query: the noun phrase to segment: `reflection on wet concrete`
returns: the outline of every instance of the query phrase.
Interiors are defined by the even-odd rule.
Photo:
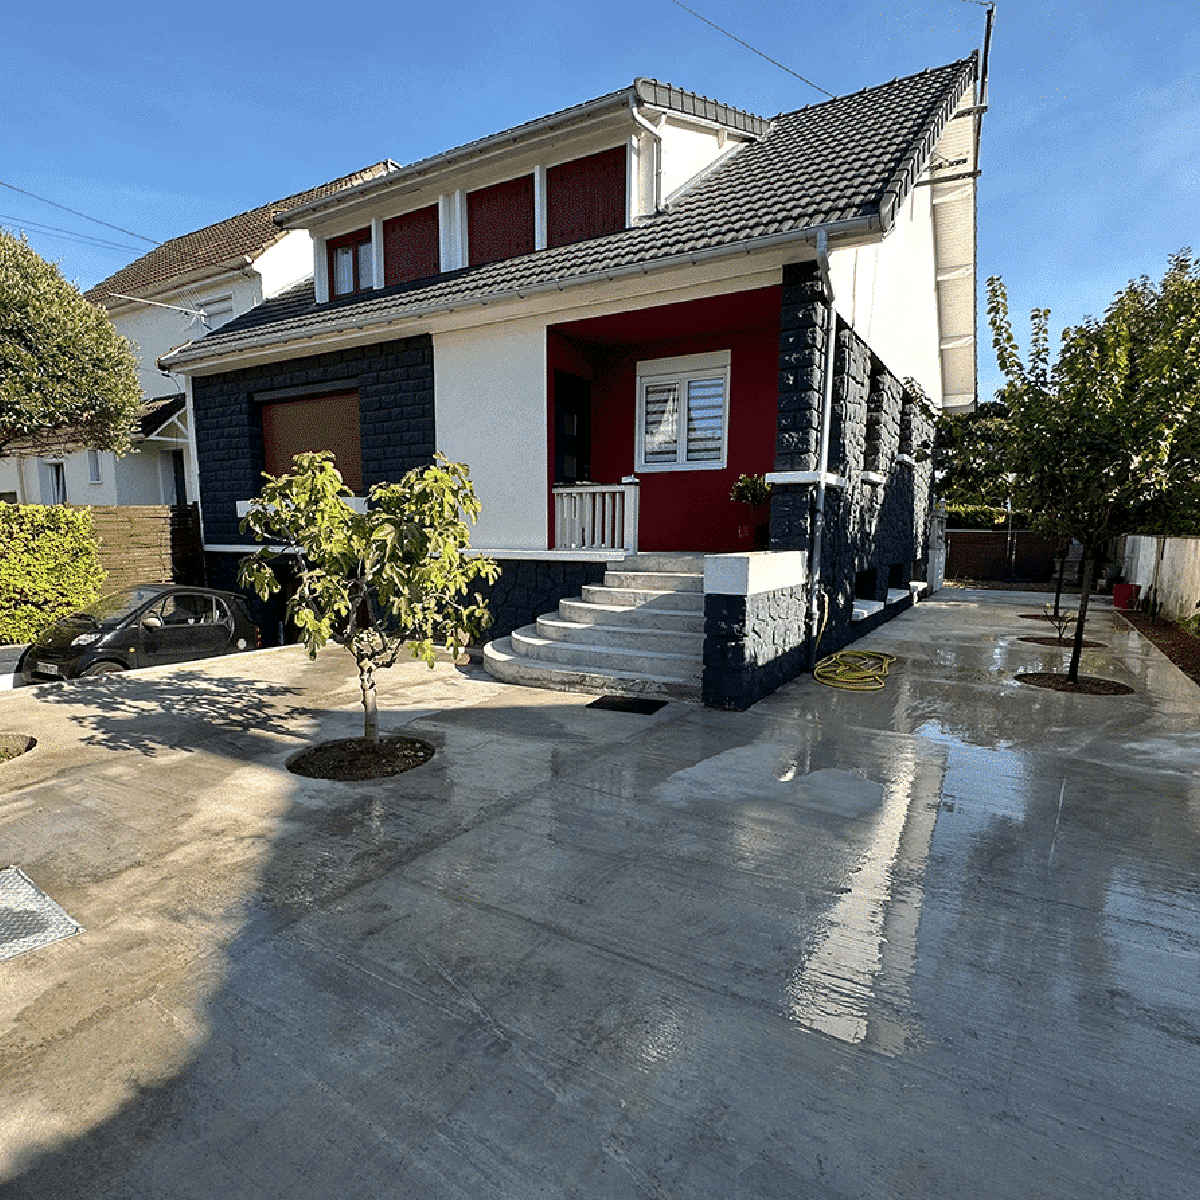
[[[1139,641],[1114,634],[1092,670],[1140,682],[1131,700],[1030,695],[1007,672],[1051,666],[1045,648],[1019,645],[1018,608],[987,600],[923,605],[872,634],[868,645],[900,656],[883,693],[843,695],[801,680],[742,715],[673,704],[651,718],[586,709],[587,701],[443,675],[381,692],[385,725],[436,741],[436,758],[410,775],[363,786],[301,781],[258,761],[211,769],[227,738],[200,749],[156,733],[153,758],[105,712],[112,755],[13,792],[0,802],[0,839],[56,881],[89,931],[42,957],[25,955],[0,1003],[0,1190],[15,1197],[305,1196],[560,1196],[918,1200],[1083,1200],[1190,1196],[1200,1171],[1200,763],[1189,757],[1200,701],[1161,672]],[[282,670],[262,721],[270,762],[282,763],[299,736],[279,711],[302,704],[330,737],[358,719],[351,692],[325,712]]]

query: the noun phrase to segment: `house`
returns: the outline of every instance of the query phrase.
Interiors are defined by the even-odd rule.
[[[188,416],[181,380],[159,370],[156,360],[169,349],[205,331],[215,329],[311,275],[312,246],[303,230],[282,230],[273,220],[274,215],[383,173],[390,164],[381,162],[358,172],[167,241],[88,290],[84,296],[107,311],[117,331],[134,344],[145,403],[139,415],[132,452],[120,458],[110,452],[83,449],[58,457],[16,456],[0,459],[0,498],[21,503],[92,505],[151,505],[188,503],[198,497],[198,483],[188,435]]]
[[[709,703],[740,708],[909,603],[923,585],[930,475],[921,453],[933,410],[975,402],[975,168],[980,117],[974,56],[769,120],[651,79],[299,204],[275,218],[282,228],[312,235],[314,277],[160,360],[187,381],[210,579],[232,586],[239,559],[253,548],[239,531],[239,513],[258,492],[260,471],[282,472],[300,449],[330,449],[355,493],[429,460],[435,449],[468,464],[484,510],[472,542],[503,566],[489,597],[496,624],[484,661],[497,676],[561,687],[699,694]],[[772,480],[769,514],[729,498],[742,473]],[[756,549],[756,527],[769,527],[769,551]]]

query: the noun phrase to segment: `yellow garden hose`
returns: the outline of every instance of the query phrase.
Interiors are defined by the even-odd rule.
[[[882,652],[843,650],[821,660],[813,670],[813,678],[829,687],[861,692],[879,690],[884,687],[889,665],[895,660],[895,656]]]
[[[895,656],[882,652],[844,650],[827,657],[817,663],[813,670],[813,678],[826,686],[860,692],[880,690],[884,687],[889,665],[895,661]],[[824,611],[816,642],[818,647],[829,616],[829,597],[823,592]]]

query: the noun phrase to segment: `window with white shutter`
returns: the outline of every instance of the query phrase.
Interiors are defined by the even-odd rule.
[[[638,425],[636,467],[637,471],[719,469],[726,464],[730,352],[723,352],[644,361],[637,365],[638,395]]]

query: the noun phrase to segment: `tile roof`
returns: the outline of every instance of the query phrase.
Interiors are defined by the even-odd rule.
[[[184,410],[186,403],[186,396],[180,392],[171,396],[150,401],[144,404],[138,414],[138,433],[141,438],[147,438],[160,430],[170,418]]]
[[[267,345],[333,333],[347,326],[376,326],[435,311],[678,261],[690,255],[743,251],[774,237],[798,236],[817,227],[859,220],[884,233],[928,160],[945,125],[976,78],[976,54],[965,59],[777,117],[763,140],[743,145],[663,211],[629,228],[607,236],[445,274],[429,280],[317,305],[309,280],[167,356],[173,367]]]
[[[110,296],[112,292],[135,296],[152,295],[170,285],[172,281],[207,268],[217,268],[246,256],[255,258],[286,235],[272,220],[276,214],[306,202],[326,196],[385,172],[395,164],[384,161],[295,195],[267,204],[190,233],[169,240],[99,283],[85,293],[88,299],[109,309],[123,303]]]

